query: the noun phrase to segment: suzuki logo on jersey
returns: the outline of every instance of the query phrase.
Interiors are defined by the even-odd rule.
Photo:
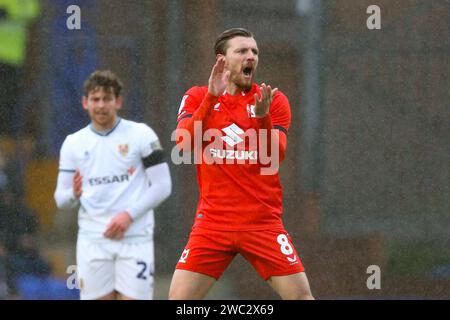
[[[242,129],[234,123],[222,129],[221,130],[227,135],[220,137],[227,145],[225,150],[215,145],[216,148],[208,149],[211,157],[220,161],[217,163],[221,163],[220,159],[235,160],[250,160],[256,162],[258,159],[258,153],[256,150],[251,151],[243,150],[234,150],[234,147],[245,140],[240,136],[248,134]],[[255,150],[256,149],[256,145],[254,145]],[[233,161],[229,163],[233,163]]]
[[[210,165],[233,164],[231,165],[240,164],[247,165],[256,164],[260,166],[260,171],[261,175],[273,175],[278,173],[280,158],[279,130],[253,127],[250,121],[247,122],[250,127],[240,128],[235,122],[224,127],[216,127],[212,124],[210,128],[204,129],[202,121],[194,121],[194,129],[192,134],[191,130],[183,129],[178,129],[173,132],[171,136],[171,141],[178,141],[176,146],[172,149],[171,158],[175,165],[183,164],[204,164]],[[251,105],[248,105],[248,109],[251,115],[254,111]]]
[[[234,123],[229,126],[225,128],[222,129],[223,132],[225,132],[226,136],[221,138],[224,141],[230,146],[232,147],[241,142],[244,141],[239,135],[244,133],[244,131],[239,127],[235,124]]]
[[[236,160],[257,160],[257,151],[248,151],[240,150],[236,151],[234,150],[228,150],[210,149],[210,153],[213,158],[223,159]]]

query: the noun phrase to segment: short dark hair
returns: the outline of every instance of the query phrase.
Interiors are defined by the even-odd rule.
[[[215,42],[214,49],[216,55],[221,54],[225,55],[226,52],[228,48],[228,40],[232,39],[232,38],[240,36],[245,37],[254,37],[252,32],[249,31],[243,28],[233,28],[225,31],[220,34],[217,38]]]
[[[97,70],[92,73],[89,77],[84,83],[84,95],[88,98],[89,93],[99,88],[102,88],[106,90],[110,90],[112,89],[116,97],[120,96],[123,86],[122,82],[112,71],[108,70]]]

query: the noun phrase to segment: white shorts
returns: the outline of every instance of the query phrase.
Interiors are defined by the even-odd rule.
[[[154,249],[152,241],[133,243],[124,243],[119,241],[99,242],[95,242],[82,239],[78,239],[77,244],[77,273],[81,300],[97,299],[115,291],[134,299],[145,300],[149,300],[153,298],[154,279]]]

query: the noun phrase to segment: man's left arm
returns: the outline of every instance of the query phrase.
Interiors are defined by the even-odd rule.
[[[280,162],[285,158],[285,156],[287,145],[287,133],[289,129],[291,120],[290,104],[286,96],[275,88],[272,99],[268,100],[270,106],[266,109],[266,113],[262,113],[261,116],[256,118],[256,120],[260,129],[266,129],[270,136],[267,137],[267,145],[268,153],[271,154],[272,144],[278,145],[278,147]],[[260,101],[263,102],[264,95],[262,93]]]
[[[111,221],[104,233],[105,237],[119,240],[123,238],[125,232],[133,221],[138,217],[161,204],[171,193],[172,186],[169,168],[167,162],[151,165],[150,167],[144,170],[149,182],[149,186],[148,188],[138,201],[134,202],[129,208],[115,216]]]
[[[127,208],[113,218],[104,233],[105,237],[119,240],[123,238],[125,232],[133,221],[150,210],[155,208],[168,198],[172,190],[172,185],[169,167],[165,159],[163,150],[154,132],[150,129],[153,142],[145,144],[141,150],[141,154],[145,173],[148,183],[148,187],[138,200],[134,202]]]
[[[144,159],[144,166],[148,160],[145,170],[149,186],[139,200],[126,209],[132,219],[134,220],[150,210],[155,208],[168,198],[172,190],[172,183],[168,164],[164,161],[163,150],[156,150],[146,159]]]

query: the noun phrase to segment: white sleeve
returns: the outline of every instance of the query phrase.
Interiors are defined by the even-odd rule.
[[[73,154],[74,146],[73,148],[74,141],[73,137],[74,136],[71,135],[67,136],[63,143],[60,151],[59,168],[60,171],[74,172],[77,168],[76,162],[75,158]]]
[[[144,166],[145,173],[149,183],[149,187],[139,200],[131,205],[127,210],[133,219],[133,220],[148,211],[155,208],[167,198],[171,193],[172,186],[169,168],[168,164],[164,160],[163,150],[156,134],[149,126],[142,124],[141,127],[140,153]]]
[[[162,149],[161,145],[159,141],[158,137],[152,128],[151,128],[145,124],[141,124],[140,137],[140,147],[139,145],[141,158],[143,159],[149,156],[153,151]]]
[[[134,221],[138,217],[151,209],[155,208],[165,200],[170,195],[172,190],[172,186],[170,174],[169,167],[167,163],[160,163],[147,168],[145,172],[149,182],[149,187],[146,191],[138,201],[132,204],[132,206],[126,209]]]
[[[57,186],[54,195],[57,207],[61,209],[73,209],[79,204],[79,200],[74,196],[73,191],[73,180],[74,172],[60,171],[58,175]]]
[[[74,208],[80,202],[75,197],[73,193],[73,178],[76,168],[76,163],[74,160],[71,145],[71,140],[69,135],[63,143],[60,153],[59,170],[56,189],[54,195],[57,207],[63,209]]]

